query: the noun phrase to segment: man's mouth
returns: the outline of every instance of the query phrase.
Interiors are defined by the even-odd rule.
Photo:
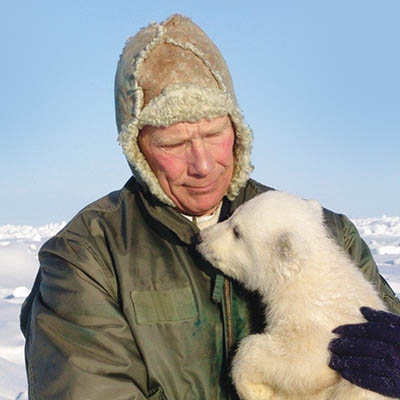
[[[213,182],[212,183],[205,185],[186,185],[186,188],[192,191],[199,192],[208,192],[214,189],[216,184],[217,183]]]
[[[204,181],[205,182],[198,181],[200,182],[194,182],[193,184],[189,184],[183,185],[187,188],[192,190],[201,191],[206,191],[215,188],[215,187],[218,182],[218,180],[219,176],[216,177],[206,182]]]

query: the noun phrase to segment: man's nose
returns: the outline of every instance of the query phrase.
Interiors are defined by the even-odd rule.
[[[192,144],[189,165],[189,174],[193,176],[199,176],[203,177],[207,175],[211,172],[214,167],[215,161],[213,156],[211,152],[206,145],[201,141]]]

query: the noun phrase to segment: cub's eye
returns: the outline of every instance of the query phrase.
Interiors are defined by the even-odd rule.
[[[237,239],[241,238],[241,234],[237,226],[234,226],[233,229],[233,233],[236,239]]]

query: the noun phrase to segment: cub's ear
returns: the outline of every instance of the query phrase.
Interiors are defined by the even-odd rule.
[[[319,202],[315,200],[307,200],[307,203],[309,207],[309,210],[311,210],[312,214],[316,216],[320,219],[321,219],[323,215],[323,211],[321,206]]]
[[[285,232],[280,234],[277,238],[276,243],[276,248],[278,255],[282,260],[286,260],[292,257],[293,255],[293,250],[294,252],[293,245],[291,239],[291,235],[289,232]]]
[[[317,211],[321,212],[321,207],[320,203],[316,200],[307,200],[307,201],[311,208],[312,208]]]
[[[289,278],[293,276],[297,272],[300,270],[300,261],[298,253],[297,255],[296,240],[295,233],[289,232],[284,232],[277,237],[275,245],[276,253],[278,259],[276,264],[278,267],[276,272],[283,278]]]

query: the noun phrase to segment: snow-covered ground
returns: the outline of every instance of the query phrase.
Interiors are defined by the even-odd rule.
[[[37,252],[43,242],[62,228],[64,223],[38,227],[6,225],[0,227],[0,400],[20,400],[27,399],[26,383],[24,361],[24,340],[19,328],[19,316],[20,306],[29,292],[38,268],[37,257]],[[370,218],[354,220],[361,234],[371,248],[382,274],[399,296],[400,292],[400,217],[384,217],[378,218]]]
[[[64,224],[51,224],[39,227],[6,225],[0,227],[0,400],[28,400],[24,361],[24,338],[19,329],[19,319],[20,307],[31,288],[38,268],[37,254],[38,250],[45,240],[52,236],[62,228]]]

